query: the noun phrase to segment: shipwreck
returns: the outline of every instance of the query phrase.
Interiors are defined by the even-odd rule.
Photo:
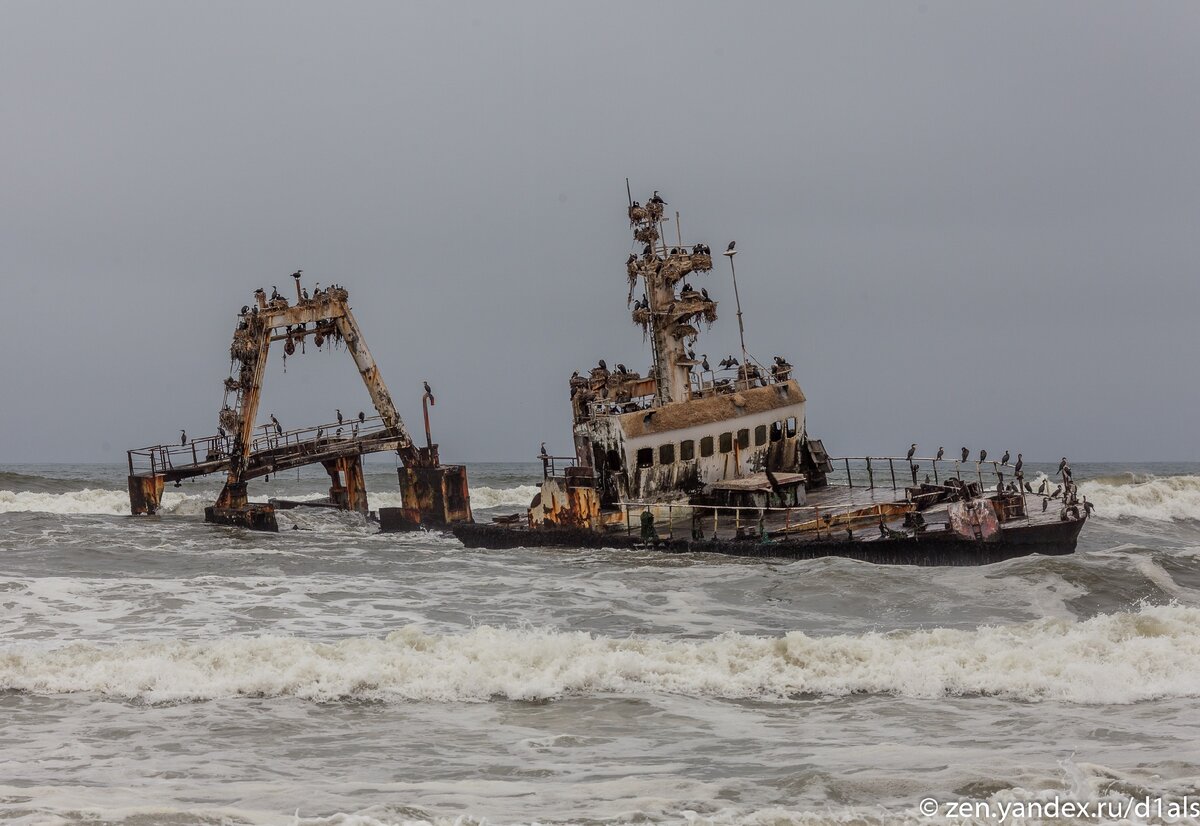
[[[269,296],[259,288],[252,304],[240,308],[230,350],[231,367],[215,434],[190,440],[184,432],[179,442],[128,450],[128,484],[132,514],[149,515],[158,512],[166,484],[211,474],[223,474],[226,480],[215,503],[204,511],[206,522],[277,532],[276,508],[327,507],[369,513],[361,457],[372,453],[394,451],[402,463],[398,470],[403,507],[379,509],[381,524],[391,529],[438,527],[472,519],[466,469],[459,465],[442,465],[429,428],[428,406],[435,402],[428,382],[423,397],[426,445],[417,447],[399,414],[350,307],[348,290],[336,284],[311,292],[301,285],[302,271],[294,272],[295,298],[291,301],[274,289]],[[269,421],[256,425],[269,353],[273,344],[281,344],[286,358],[305,353],[307,343],[316,348],[345,346],[370,395],[375,414],[344,417],[339,410],[335,421],[285,431],[272,414]],[[329,498],[323,500],[250,502],[248,495],[248,481],[319,462],[330,476]]]
[[[650,346],[651,364],[645,374],[603,361],[569,379],[573,454],[555,457],[542,448],[543,480],[526,513],[497,518],[490,524],[461,523],[448,526],[467,547],[637,547],[769,557],[804,558],[838,555],[879,563],[942,565],[985,564],[1032,553],[1071,554],[1092,506],[1080,498],[1064,460],[1057,489],[1051,494],[1045,479],[1037,491],[1024,476],[1022,463],[956,456],[917,457],[915,444],[904,457],[834,457],[806,430],[806,398],[785,356],[763,363],[747,349],[734,263],[735,242],[717,256],[727,258],[733,280],[741,350],[715,364],[695,349],[703,327],[717,321],[717,304],[699,280],[714,269],[714,256],[706,243],[684,243],[676,211],[674,242],[666,240],[666,202],[656,193],[644,204],[629,199],[628,214],[634,248],[626,260],[627,304]]]

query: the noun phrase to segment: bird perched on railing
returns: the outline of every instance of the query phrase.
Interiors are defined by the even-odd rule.
[[[181,446],[186,446],[188,442],[186,432],[187,431],[181,430]]]
[[[969,452],[968,448],[964,446],[961,450],[961,455],[963,463],[964,462],[968,461],[969,457]]]
[[[1001,459],[1001,465],[1008,465],[1010,457],[1010,453],[1006,450],[1003,455]]]
[[[272,413],[269,417],[275,430],[277,435],[282,435],[282,428],[279,422]]]
[[[979,457],[979,463],[986,461],[987,452],[985,449],[981,449]]]
[[[910,462],[915,454],[917,446],[917,443],[912,443],[911,446],[906,455],[906,460]]]
[[[339,425],[343,424],[343,416],[339,408],[335,410],[337,421]]]
[[[358,414],[358,419],[360,423],[366,422],[365,421],[365,414],[362,410]]]
[[[1023,457],[1021,453],[1018,453],[1016,462],[1014,466],[1014,472],[1019,475],[1021,474],[1023,466]]]
[[[944,447],[940,446],[937,452],[936,456],[936,460],[942,460],[944,453]]]

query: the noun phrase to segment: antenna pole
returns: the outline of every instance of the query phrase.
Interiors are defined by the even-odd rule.
[[[631,192],[629,177],[626,177],[627,193],[628,204],[631,208],[633,203]]]
[[[743,359],[742,360],[742,367],[745,372],[747,387],[749,382],[749,376],[747,352],[744,337],[744,332],[743,317],[738,290],[736,278],[736,270],[734,264],[734,255],[727,253],[730,263],[736,303],[740,342]]]
[[[679,211],[676,211],[677,233],[678,245],[681,249],[683,247],[682,240],[680,219],[680,215]]]

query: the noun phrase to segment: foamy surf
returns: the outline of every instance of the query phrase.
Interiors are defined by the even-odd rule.
[[[0,490],[0,513],[13,512],[35,512],[65,515],[129,515],[128,491],[86,488],[81,490],[58,493]],[[522,485],[509,488],[475,487],[471,489],[472,507],[481,510],[502,507],[526,507],[539,489],[534,485]],[[205,507],[212,504],[219,492],[214,490],[201,493],[179,493],[169,490],[163,494],[161,514],[196,516],[203,514]],[[401,506],[401,497],[398,491],[368,491],[368,498],[371,509]],[[325,493],[306,494],[281,494],[282,498],[297,500],[324,499]],[[253,501],[267,501],[268,495],[251,496]]]
[[[778,638],[725,634],[701,641],[596,636],[580,632],[482,627],[458,635],[432,634],[408,625],[382,638],[359,638],[330,643],[287,637],[237,637],[206,641],[137,642],[105,646],[78,643],[51,649],[26,644],[0,648],[0,688],[42,694],[89,692],[155,703],[238,697],[292,696],[315,701],[351,699],[392,701],[477,702],[493,699],[544,700],[575,694],[675,694],[712,697],[784,699],[804,695],[890,694],[916,698],[971,695],[1001,696],[1024,701],[1061,701],[1083,704],[1126,704],[1155,698],[1200,696],[1200,609],[1169,604],[1083,620],[1054,619],[969,630],[940,629],[816,637],[795,631]]]
[[[1132,518],[1156,521],[1177,521],[1200,520],[1200,476],[1186,475],[1160,477],[1142,474],[1128,474],[1079,482],[1080,492],[1096,505],[1096,516],[1103,519]]]

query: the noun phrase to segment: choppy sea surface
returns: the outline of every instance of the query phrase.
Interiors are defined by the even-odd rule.
[[[1075,465],[1075,477],[1096,509],[1073,556],[1024,558],[981,568],[893,568],[840,559],[792,562],[610,550],[474,551],[440,534],[381,535],[361,516],[313,510],[283,512],[278,536],[204,525],[201,512],[218,491],[213,480],[168,490],[160,517],[130,518],[122,466],[0,466],[0,821],[21,824],[155,824],[644,823],[920,823],[919,800],[1006,802],[1200,796],[1200,465]],[[474,464],[469,469],[477,519],[523,510],[541,473],[537,465]],[[315,498],[328,488],[324,475],[305,471],[251,486],[260,497]],[[399,504],[394,469],[372,464],[366,477],[373,507]]]

